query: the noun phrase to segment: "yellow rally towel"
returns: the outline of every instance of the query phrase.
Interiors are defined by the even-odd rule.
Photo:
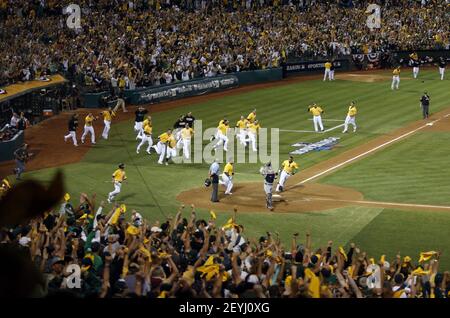
[[[214,257],[212,256],[211,255],[203,265],[197,268],[197,272],[198,271],[202,273],[202,277],[206,276],[207,281],[208,280],[211,280],[215,275],[219,274],[219,266],[218,264],[214,264]]]
[[[211,217],[214,221],[217,217],[214,211],[213,212],[211,209],[210,214]]]
[[[140,229],[138,227],[131,225],[129,226],[128,226],[127,230],[126,230],[128,234],[133,235],[139,235],[140,233]]]
[[[412,272],[411,274],[413,275],[417,275],[419,276],[424,275],[428,275],[432,272],[430,270],[426,271],[424,271],[422,267],[419,267],[413,271]]]
[[[64,195],[64,199],[67,203],[69,201],[71,197],[70,197],[69,193],[67,193]]]
[[[308,278],[310,281],[308,286],[308,290],[311,297],[314,298],[320,298],[320,279],[308,268],[304,270],[305,278]]]
[[[340,247],[338,248],[341,255],[343,255],[343,256],[346,262],[348,260],[347,255],[344,250],[342,246],[338,246]]]
[[[117,224],[118,221],[121,214],[126,212],[126,206],[122,204],[119,208],[116,209],[111,218],[111,222],[109,222],[113,225]]]
[[[144,255],[145,253],[145,256],[151,259],[151,255],[148,249],[146,249],[142,244],[139,249],[139,251],[143,253]]]
[[[233,222],[233,218],[230,218],[227,222],[223,227],[224,230],[229,229],[230,229],[236,226],[237,225]]]
[[[438,253],[435,251],[429,251],[427,252],[421,252],[420,254],[419,263],[425,261],[427,261],[434,255]]]

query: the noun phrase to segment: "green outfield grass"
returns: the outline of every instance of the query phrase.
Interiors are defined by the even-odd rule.
[[[411,74],[403,74],[400,91],[390,91],[390,81],[366,83],[339,80],[324,83],[320,80],[302,82],[230,96],[153,114],[155,136],[172,125],[179,115],[191,110],[198,119],[202,119],[204,128],[216,126],[218,121],[225,115],[234,124],[241,114],[246,115],[255,107],[262,126],[290,130],[312,130],[312,123],[306,106],[314,101],[325,108],[324,119],[337,119],[344,120],[349,102],[356,99],[359,112],[357,119],[359,129],[357,133],[341,134],[342,128],[323,134],[280,132],[280,160],[284,159],[292,149],[291,144],[298,142],[313,142],[329,137],[341,137],[339,144],[333,151],[315,152],[295,157],[301,168],[309,167],[317,163],[420,118],[419,99],[425,89],[432,98],[431,111],[437,111],[450,107],[449,80],[439,81],[437,71],[421,71],[419,80],[406,80]],[[341,245],[346,245],[353,241],[363,244],[364,248],[378,256],[382,252],[392,256],[399,250],[415,258],[422,249],[444,249],[443,261],[446,268],[450,268],[449,250],[444,250],[450,241],[446,225],[450,224],[450,213],[408,212],[355,206],[327,211],[298,214],[244,213],[239,214],[239,222],[245,224],[247,236],[260,237],[266,230],[279,232],[285,243],[289,244],[290,235],[294,232],[311,231],[315,248],[324,244],[330,239]],[[126,162],[129,183],[124,185],[118,200],[126,202],[130,208],[137,208],[152,221],[168,215],[174,215],[179,204],[174,198],[181,191],[201,185],[207,174],[208,164],[159,166],[155,155],[135,154],[136,142],[132,121],[113,124],[110,141],[101,140],[85,157],[80,163],[64,166],[68,191],[74,196],[81,192],[96,192],[100,198],[106,198],[107,193],[112,190],[110,176],[119,162]],[[445,161],[450,137],[445,133],[417,134],[319,181],[345,186],[351,186],[364,193],[366,198],[387,201],[450,204],[449,168]],[[255,164],[236,164],[235,183],[262,180],[257,171],[261,163]],[[25,174],[26,178],[50,179],[56,169],[46,169]],[[229,211],[218,211],[219,222],[224,222],[229,216]],[[325,129],[340,123],[324,121]],[[200,210],[200,215],[206,217],[207,211]]]

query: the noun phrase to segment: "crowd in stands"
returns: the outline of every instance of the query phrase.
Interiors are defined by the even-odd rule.
[[[216,215],[212,210],[208,219],[201,219],[197,215],[193,204],[188,212],[182,205],[175,216],[160,222],[147,220],[137,211],[122,204],[114,204],[111,208],[102,201],[98,206],[95,195],[81,194],[79,202],[65,193],[63,202],[54,210],[18,226],[0,227],[0,253],[19,251],[20,259],[29,259],[33,268],[22,274],[23,265],[10,265],[15,268],[10,274],[5,268],[0,273],[7,281],[0,289],[17,292],[7,284],[20,282],[33,288],[25,296],[43,297],[50,296],[118,298],[119,297],[176,298],[450,298],[450,273],[441,271],[439,267],[440,251],[421,252],[419,259],[404,255],[397,255],[392,261],[383,256],[369,256],[360,247],[352,243],[346,248],[334,246],[332,241],[320,248],[312,248],[313,236],[309,233],[301,237],[297,233],[293,234],[290,246],[283,246],[277,233],[266,233],[257,240],[248,238],[244,225],[240,224],[236,207],[230,219],[224,224],[218,224]],[[74,273],[79,273],[79,282],[75,278]],[[13,263],[12,259],[1,266]]]
[[[15,137],[18,132],[21,131],[25,130],[30,124],[29,120],[26,118],[24,112],[17,113],[13,111],[13,113],[9,122],[4,127],[0,129],[0,142],[10,140]]]
[[[238,71],[278,67],[288,56],[299,56],[303,58],[315,58],[336,56],[353,53],[365,53],[390,50],[411,50],[449,48],[449,27],[445,1],[380,0],[382,16],[381,29],[369,30],[366,25],[368,1],[280,0],[213,0],[209,1],[189,0],[118,0],[78,1],[81,8],[81,27],[73,30],[66,25],[68,15],[61,14],[69,1],[43,0],[0,0],[0,85],[42,77],[55,72],[63,72],[73,79],[93,89],[110,86],[113,90],[149,86]],[[341,3],[350,4],[346,8]]]

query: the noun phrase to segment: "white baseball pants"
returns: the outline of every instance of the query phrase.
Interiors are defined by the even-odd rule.
[[[318,132],[319,130],[318,128],[320,128],[320,132],[321,131],[325,130],[324,129],[322,122],[321,116],[319,115],[317,116],[313,116],[313,120],[314,126],[315,131]]]
[[[74,146],[78,146],[76,136],[76,132],[74,131],[70,131],[68,135],[64,136],[64,140],[67,141],[67,139],[72,138],[72,139]]]
[[[104,129],[102,133],[102,137],[105,139],[108,139],[108,137],[111,125],[111,121],[104,120]]]
[[[391,88],[392,90],[397,89],[399,89],[400,77],[398,75],[394,75],[392,81]]]
[[[276,191],[279,192],[284,190],[284,186],[287,180],[291,175],[284,170],[282,170],[282,172],[280,174],[280,178],[277,186]]]
[[[183,149],[183,153],[185,158],[188,159],[190,158],[191,146],[191,138],[182,139],[184,138],[181,139]]]
[[[330,81],[331,79],[330,72],[332,72],[328,69],[325,69],[323,81],[326,81],[327,76]]]
[[[95,134],[93,126],[86,126],[85,124],[83,134],[81,138],[82,143],[84,143],[86,137],[88,133],[90,133],[91,141],[91,143],[95,144]]]
[[[228,137],[219,132],[217,136],[218,140],[218,141],[214,147],[213,148],[215,149],[223,144],[223,147],[225,151],[228,151],[227,147],[228,145]]]
[[[416,79],[419,73],[419,67],[413,67],[413,77]]]
[[[442,80],[444,80],[444,78],[445,68],[443,68],[439,67],[439,72],[441,81]]]
[[[257,138],[255,133],[249,131],[248,134],[250,143],[252,144],[252,150],[256,152],[257,150],[257,145],[256,147],[257,142]]]
[[[224,185],[226,189],[225,192],[225,194],[230,194],[233,187],[232,176],[228,176],[224,173],[220,176],[222,176],[222,180],[219,180],[219,184]]]
[[[136,151],[139,152],[140,148],[147,142],[148,143],[147,152],[150,152],[150,150],[153,144],[152,136],[144,134],[141,140],[141,141],[137,147]]]
[[[114,184],[114,191],[110,192],[108,196],[108,198],[111,202],[121,191],[122,182],[121,184],[121,182],[115,181]]]
[[[241,144],[245,146],[246,146],[247,138],[246,140],[247,135],[247,131],[244,129],[238,129],[237,137]]]
[[[349,125],[351,124],[353,127],[353,131],[355,132],[357,128],[356,122],[355,121],[356,117],[354,116],[352,117],[348,115],[347,116],[345,120],[343,133],[347,132],[348,128],[348,124]]]

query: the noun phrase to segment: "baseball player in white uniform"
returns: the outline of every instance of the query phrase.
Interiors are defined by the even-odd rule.
[[[99,117],[94,117],[92,113],[89,113],[85,118],[84,132],[81,138],[81,142],[84,144],[85,139],[88,133],[90,134],[91,138],[91,143],[93,144],[97,143],[95,141],[95,133],[93,125],[93,121],[97,120],[98,118]]]
[[[223,180],[219,180],[219,184],[224,185],[226,189],[225,192],[226,195],[232,195],[231,191],[233,187],[233,183],[232,181],[234,174],[233,161],[229,160],[227,164],[226,164],[224,168],[223,173],[221,176]]]
[[[356,132],[357,127],[355,119],[356,119],[357,109],[353,100],[348,108],[348,112],[345,120],[343,133],[346,133],[348,129],[348,125],[352,125],[353,127],[353,132]]]
[[[308,111],[313,115],[313,120],[314,128],[316,132],[319,132],[319,127],[320,129],[320,131],[324,131],[324,129],[322,121],[321,114],[324,112],[322,108],[315,103],[314,104],[308,107]]]
[[[400,66],[393,70],[393,77],[391,87],[392,90],[397,89],[397,90],[399,89],[400,77]]]
[[[191,158],[190,157],[191,147],[191,139],[194,133],[194,130],[188,125],[190,124],[186,124],[184,128],[181,130],[180,135],[181,136],[178,142],[177,147],[181,147],[182,145],[184,157],[187,159]]]
[[[276,192],[280,192],[284,191],[285,184],[289,177],[293,175],[297,172],[298,168],[297,162],[296,164],[292,156],[290,156],[289,159],[284,161],[281,166],[280,171],[279,173],[280,177],[276,190]]]
[[[227,135],[229,127],[229,123],[226,119],[220,123],[217,130],[217,136],[218,142],[214,145],[213,149],[215,150],[223,144],[223,147],[225,151],[228,151],[228,147],[227,149],[228,143],[228,139]]]

